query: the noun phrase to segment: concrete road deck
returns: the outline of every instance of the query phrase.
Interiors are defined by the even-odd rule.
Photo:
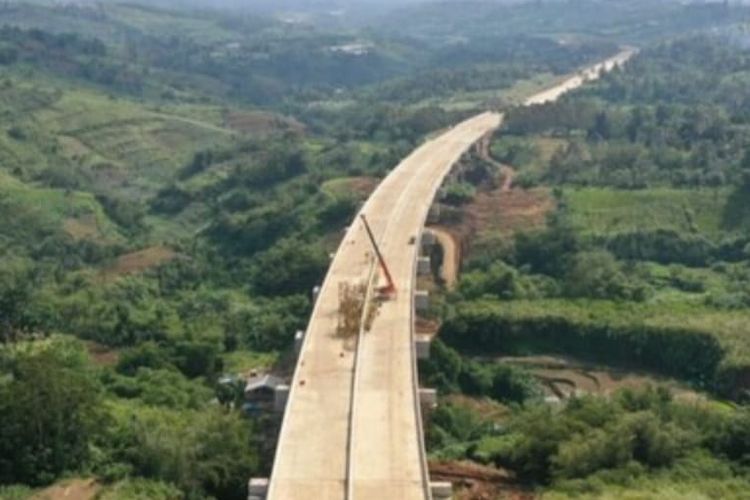
[[[349,229],[333,261],[316,304],[297,366],[282,427],[267,498],[282,500],[306,499],[312,494],[318,499],[371,498],[428,499],[428,480],[422,445],[423,439],[418,412],[418,384],[413,356],[412,319],[412,297],[415,260],[419,245],[410,243],[410,239],[419,234],[438,188],[451,167],[473,143],[500,124],[500,114],[486,113],[466,121],[422,145],[396,167],[378,187],[363,208],[388,262],[399,291],[394,299],[382,305],[370,331],[362,336],[358,359],[355,364],[356,340],[336,337],[340,284],[366,282],[372,263],[371,245],[358,218]],[[354,391],[355,367],[357,371],[357,385]]]
[[[437,190],[452,166],[470,146],[501,123],[502,116],[495,113],[484,113],[468,120],[426,142],[395,168],[378,187],[363,208],[392,272],[398,291],[396,297],[381,306],[370,330],[354,340],[336,337],[340,285],[365,283],[374,267],[370,243],[358,216],[346,233],[323,285],[309,325],[291,388],[267,496],[273,500],[343,499],[429,499],[429,481],[424,453],[413,337],[412,299],[415,286],[415,259],[420,246],[409,242],[420,233]],[[528,99],[526,105],[540,104],[551,101],[627,61],[634,54],[634,50],[626,50],[557,84],[552,88]]]

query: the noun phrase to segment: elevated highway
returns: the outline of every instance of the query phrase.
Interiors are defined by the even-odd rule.
[[[501,115],[485,113],[464,122],[422,145],[396,167],[377,188],[360,211],[366,215],[392,273],[397,289],[396,295],[380,306],[369,330],[354,338],[345,339],[337,335],[340,284],[369,283],[374,264],[371,245],[358,218],[347,231],[320,291],[307,331],[291,387],[267,497],[280,500],[307,499],[313,493],[317,499],[373,499],[429,499],[429,481],[424,452],[414,346],[412,307],[416,260],[419,249],[418,238],[437,190],[453,165],[471,145],[500,124]]]
[[[341,284],[355,285],[366,284],[370,292],[379,278],[370,243],[358,216],[347,231],[321,288],[308,326],[291,386],[266,498],[275,500],[344,499],[431,499],[422,428],[416,361],[413,313],[416,267],[421,231],[436,193],[451,168],[472,145],[501,124],[503,115],[488,112],[473,117],[423,144],[397,166],[382,182],[359,212],[366,215],[396,284],[397,295],[379,306],[369,329],[362,328],[359,334],[345,338],[338,334],[340,295]],[[539,104],[553,99],[629,58],[633,52],[623,53],[583,72],[528,100],[526,104]]]

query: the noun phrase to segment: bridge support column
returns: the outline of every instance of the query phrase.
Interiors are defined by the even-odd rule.
[[[427,388],[420,388],[419,391],[420,404],[425,407],[433,408],[437,407],[437,392],[435,389]]]
[[[453,492],[453,486],[451,482],[445,481],[435,481],[430,483],[430,487],[432,496],[434,500],[451,500]]]
[[[431,264],[430,257],[423,256],[418,258],[417,265],[417,271],[418,275],[423,276],[429,275],[431,272]]]
[[[415,292],[415,309],[419,312],[424,312],[428,310],[429,306],[429,291],[421,291],[419,290]]]
[[[428,230],[422,232],[421,241],[422,253],[429,253],[430,248],[435,244],[437,240],[435,234]]]
[[[430,335],[420,334],[416,336],[416,354],[418,360],[424,360],[429,359],[430,355],[430,349],[432,338]]]
[[[265,500],[267,496],[269,481],[267,478],[250,478],[248,485],[248,500]]]
[[[284,412],[288,398],[290,389],[289,385],[278,385],[274,390],[274,411],[280,413]]]
[[[295,335],[294,342],[294,347],[295,353],[297,356],[300,354],[303,342],[304,342],[305,335],[305,331],[303,330],[298,330]]]
[[[441,212],[440,203],[434,203],[430,208],[428,213],[428,217],[427,219],[428,223],[435,224],[440,220]]]
[[[314,305],[316,303],[321,290],[321,287],[319,286],[315,286],[312,291],[312,301]]]

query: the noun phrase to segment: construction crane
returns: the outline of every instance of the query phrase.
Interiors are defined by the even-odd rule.
[[[360,216],[379,262],[380,266],[387,281],[386,285],[378,289],[379,294],[386,297],[394,295],[396,292],[396,288],[389,270],[375,239],[375,238],[364,214],[361,214]]]

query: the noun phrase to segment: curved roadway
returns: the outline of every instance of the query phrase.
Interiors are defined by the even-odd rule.
[[[317,499],[372,499],[429,499],[427,472],[422,442],[412,331],[412,283],[418,244],[411,244],[411,239],[420,233],[437,190],[453,165],[472,144],[500,124],[500,114],[485,113],[464,122],[436,138],[426,142],[398,165],[377,188],[363,208],[388,263],[399,293],[381,306],[370,330],[359,337],[362,344],[357,348],[336,335],[340,284],[367,282],[372,263],[370,243],[358,218],[346,233],[320,292],[306,335],[290,391],[267,498],[282,500],[306,499],[313,493]]]
[[[399,291],[395,298],[382,304],[370,330],[348,340],[336,335],[340,284],[369,283],[374,265],[369,241],[358,217],[349,229],[334,258],[313,311],[296,369],[281,430],[267,497],[274,500],[345,499],[430,499],[429,480],[424,449],[418,391],[412,314],[416,259],[419,249],[418,238],[437,190],[455,162],[480,138],[500,125],[503,116],[495,113],[483,113],[422,144],[384,179],[362,209],[384,254]],[[548,102],[630,58],[634,52],[626,51],[526,101],[527,105]]]

